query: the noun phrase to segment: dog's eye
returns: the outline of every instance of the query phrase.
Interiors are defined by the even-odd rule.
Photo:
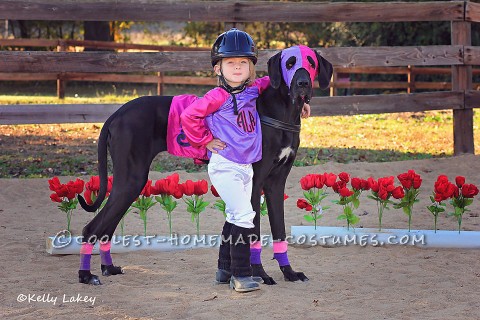
[[[286,62],[286,66],[287,70],[289,70],[295,65],[296,61],[296,57],[290,57]]]
[[[309,62],[311,67],[314,69],[316,68],[315,62],[313,58],[309,56],[308,55],[307,59]]]

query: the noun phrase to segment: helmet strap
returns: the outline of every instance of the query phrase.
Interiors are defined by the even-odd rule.
[[[233,87],[228,84],[225,78],[221,69],[220,70],[220,75],[218,75],[219,79],[220,79],[221,85],[220,87],[226,91],[232,96],[234,112],[235,115],[238,115],[238,108],[237,101],[235,95],[235,93],[239,93],[245,90],[246,87],[249,82],[250,84],[250,80],[249,78],[246,80],[241,84],[239,86]]]

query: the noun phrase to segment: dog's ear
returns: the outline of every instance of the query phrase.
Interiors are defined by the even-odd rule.
[[[325,89],[328,88],[333,72],[333,67],[331,63],[324,58],[317,52],[315,51],[318,62],[319,63],[318,68],[318,78],[319,84],[321,89]]]
[[[281,70],[281,52],[280,52],[268,59],[268,73],[270,78],[270,82],[271,86],[275,89],[277,89],[280,87],[282,79]]]

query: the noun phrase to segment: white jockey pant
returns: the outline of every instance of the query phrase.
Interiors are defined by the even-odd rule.
[[[253,169],[251,164],[239,164],[231,161],[217,154],[212,154],[208,167],[208,172],[211,182],[226,205],[226,221],[243,228],[254,228],[253,220],[255,216],[255,212],[252,207],[251,202]]]

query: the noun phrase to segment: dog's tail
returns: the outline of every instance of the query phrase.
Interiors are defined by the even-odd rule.
[[[81,195],[78,195],[78,200],[82,208],[88,212],[94,212],[100,207],[104,200],[106,196],[108,184],[107,152],[107,141],[109,133],[109,125],[112,120],[108,119],[103,126],[99,137],[98,144],[98,169],[99,173],[100,187],[98,195],[95,201],[92,205],[88,205],[85,200]]]

